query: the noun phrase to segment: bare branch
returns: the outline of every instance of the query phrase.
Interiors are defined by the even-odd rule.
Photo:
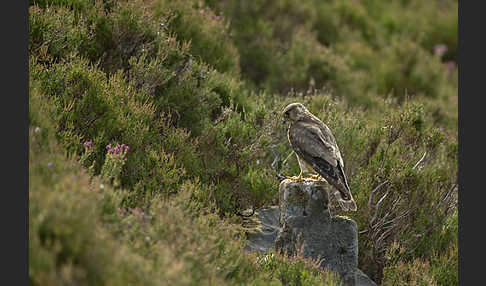
[[[277,156],[276,154],[273,161],[271,164],[271,168],[276,169],[277,163],[278,165],[279,158],[278,154]]]
[[[378,239],[376,240],[377,244],[381,244],[384,239],[390,235],[392,230],[399,225],[392,225],[391,227],[382,233]]]
[[[292,150],[291,152],[286,158],[283,162],[282,165],[283,167],[285,165],[287,161],[290,157],[293,153],[294,155],[294,151]]]
[[[420,165],[425,158],[425,157],[427,153],[427,151],[425,151],[421,159],[414,165],[412,169],[414,169]]]
[[[368,208],[371,209],[371,206],[372,198],[375,192],[379,190],[382,186],[389,182],[390,181],[386,180],[385,181],[381,183],[370,192],[368,204]]]
[[[453,192],[454,190],[457,186],[457,184],[453,184],[450,189],[446,192],[444,196],[437,204],[438,207],[440,207],[444,202],[445,204]]]
[[[371,225],[376,219],[378,214],[378,212],[383,201],[387,196],[389,194],[390,190],[389,188],[386,193],[382,196],[375,206],[375,213],[371,221],[370,222]]]

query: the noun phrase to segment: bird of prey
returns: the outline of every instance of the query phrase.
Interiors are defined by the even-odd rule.
[[[324,123],[311,113],[300,103],[292,103],[285,107],[282,113],[284,121],[290,123],[288,129],[288,138],[289,142],[297,156],[300,168],[300,173],[298,177],[291,177],[292,180],[303,181],[302,175],[303,171],[307,169],[315,172],[321,176],[337,190],[334,194],[336,197],[341,207],[345,211],[356,211],[357,208],[353,198],[344,173],[344,164],[338,147],[331,131]]]

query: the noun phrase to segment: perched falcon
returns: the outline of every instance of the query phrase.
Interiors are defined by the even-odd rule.
[[[284,121],[289,123],[288,134],[288,139],[298,158],[300,169],[300,173],[298,177],[291,178],[299,181],[303,180],[302,176],[303,170],[308,169],[317,173],[338,190],[334,194],[343,210],[347,211],[351,210],[355,212],[357,208],[348,185],[344,171],[344,164],[338,147],[331,131],[324,123],[311,113],[300,103],[292,103],[285,107],[282,113]]]

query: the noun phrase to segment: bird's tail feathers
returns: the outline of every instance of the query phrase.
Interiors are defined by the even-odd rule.
[[[339,204],[344,211],[356,211],[357,209],[357,207],[354,201],[355,200],[344,200],[340,199],[338,200]]]
[[[347,195],[351,197],[348,199],[344,199],[342,198],[342,194],[338,191],[335,192],[335,197],[336,197],[339,204],[341,208],[345,211],[356,211],[357,209],[356,203],[355,202],[350,192],[349,194]]]

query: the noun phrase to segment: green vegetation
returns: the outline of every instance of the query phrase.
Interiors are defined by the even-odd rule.
[[[338,285],[338,279],[334,274],[318,270],[314,261],[297,257],[290,258],[273,253],[265,255],[243,253],[244,237],[235,223],[224,222],[207,207],[202,208],[193,197],[197,193],[211,191],[197,182],[185,181],[179,185],[177,193],[168,200],[159,194],[152,194],[149,208],[126,207],[124,202],[133,190],[125,190],[106,183],[111,178],[117,178],[120,174],[114,165],[125,166],[121,163],[126,155],[129,163],[131,147],[127,153],[108,153],[101,172],[104,176],[92,176],[93,168],[84,169],[76,157],[66,155],[56,139],[56,126],[52,106],[40,92],[35,82],[31,82],[30,103],[30,120],[35,123],[29,129],[29,277],[31,285],[232,285],[283,285],[289,283],[296,285]],[[85,145],[86,153],[93,154],[96,144]]]
[[[346,214],[357,222],[359,233],[359,268],[382,285],[457,285],[457,160],[458,156],[457,121],[457,1],[387,1],[317,0],[227,1],[163,0],[131,1],[31,0],[29,11],[29,149],[29,275],[32,285],[61,284],[105,284],[234,285],[316,285],[338,283],[333,274],[317,270],[314,263],[298,257],[286,257],[271,253],[264,256],[244,253],[245,229],[236,212],[278,203],[278,174],[297,175],[299,166],[291,151],[279,113],[290,102],[300,101],[331,128],[341,149],[350,185],[359,211]],[[340,213],[334,204],[333,213]]]

